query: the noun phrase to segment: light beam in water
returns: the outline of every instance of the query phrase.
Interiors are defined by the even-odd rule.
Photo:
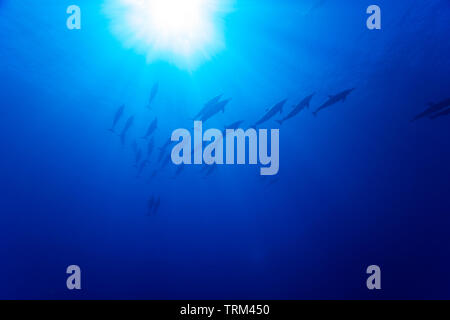
[[[225,15],[231,10],[231,0],[105,0],[103,8],[106,15],[110,18],[112,31],[123,42],[126,47],[134,49],[138,52],[146,55],[147,61],[164,60],[174,64],[181,68],[191,70],[210,58],[224,48],[223,20]]]

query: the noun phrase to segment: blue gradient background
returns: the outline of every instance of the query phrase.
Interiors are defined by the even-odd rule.
[[[450,187],[450,117],[409,122],[412,117],[426,108],[426,103],[450,98],[450,4],[448,0],[386,1],[236,1],[234,11],[226,17],[226,49],[191,73],[162,62],[147,64],[144,57],[126,49],[110,32],[107,19],[101,12],[101,1],[46,1],[1,0],[0,11],[0,298],[7,299],[317,299],[395,299],[450,298]],[[160,124],[155,139],[160,147],[175,128],[192,126],[191,118],[207,100],[220,93],[233,99],[226,112],[213,118],[207,126],[220,128],[242,118],[247,126],[262,116],[265,109],[283,98],[289,98],[288,107],[314,91],[311,109],[317,108],[330,95],[355,86],[347,101],[321,112],[315,119],[308,110],[281,126],[279,182],[268,187],[259,176],[259,166],[223,166],[205,180],[197,166],[188,167],[177,179],[172,179],[176,167],[171,164],[149,184],[150,168],[138,179],[129,142],[122,149],[118,137],[106,131],[119,104],[126,103],[125,116],[137,115],[130,136],[139,138],[156,115]],[[369,31],[365,26],[367,6],[378,3],[382,9],[382,31]],[[382,270],[382,291],[368,291],[365,286],[367,265],[378,264]],[[77,263],[82,269],[82,291],[66,290],[66,266]],[[76,3],[82,8],[82,31],[66,30],[66,7]],[[160,195],[162,201],[158,216],[147,217],[147,199],[152,195]],[[152,112],[144,108],[151,88],[157,80],[160,87]],[[266,127],[278,127],[273,120]]]

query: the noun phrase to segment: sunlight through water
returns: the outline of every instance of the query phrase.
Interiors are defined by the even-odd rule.
[[[225,47],[224,36],[224,18],[231,10],[231,0],[105,0],[103,7],[104,12],[111,21],[111,30],[123,43],[125,47],[133,49],[141,54],[145,54],[148,62],[163,60],[173,64],[183,69],[193,70],[201,64],[209,59]]]

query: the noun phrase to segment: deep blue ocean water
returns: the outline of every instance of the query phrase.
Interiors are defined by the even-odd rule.
[[[46,1],[0,0],[0,298],[7,299],[362,299],[450,298],[450,115],[431,120],[426,118],[411,123],[410,119],[427,108],[427,103],[450,99],[450,4],[449,0],[377,1],[382,10],[382,30],[366,29],[366,9],[373,1],[261,1],[237,0],[225,20],[225,48],[191,72],[164,61],[147,62],[145,56],[125,47],[111,31],[108,18],[102,13],[102,1]],[[247,127],[260,118],[268,107],[287,97],[287,109],[315,91],[310,108],[282,125],[272,120],[263,126],[280,129],[280,170],[276,180],[259,176],[259,165],[220,166],[206,178],[201,166],[188,166],[174,179],[176,168],[172,163],[160,171],[157,161],[157,148],[149,166],[137,178],[132,143],[135,138],[144,152],[146,147],[141,137],[152,120],[158,117],[158,128],[154,136],[156,147],[162,146],[175,128],[192,128],[192,118],[208,100],[219,94],[232,99],[225,112],[213,117],[205,127],[218,128],[241,119]],[[118,136],[107,131],[120,104],[127,106],[119,130],[131,114],[136,118],[123,146]],[[73,264],[82,268],[82,291],[69,291],[66,287],[66,267]],[[382,271],[382,290],[370,291],[366,289],[366,266],[378,264]],[[82,30],[66,29],[66,7],[77,3],[82,9]],[[345,101],[320,112],[315,118],[311,113],[332,95],[349,88],[356,88]],[[148,199],[153,196],[162,198],[157,215],[147,216]],[[160,83],[151,111],[144,108],[153,84]],[[149,180],[154,169],[158,176]]]

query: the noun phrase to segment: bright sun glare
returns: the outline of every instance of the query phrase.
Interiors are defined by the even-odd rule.
[[[203,62],[209,59],[216,53],[224,48],[223,21],[224,15],[230,11],[231,0],[105,0],[104,11],[111,20],[112,30],[124,43],[126,47],[132,48],[147,56],[147,61],[164,60],[186,69],[193,69]]]

